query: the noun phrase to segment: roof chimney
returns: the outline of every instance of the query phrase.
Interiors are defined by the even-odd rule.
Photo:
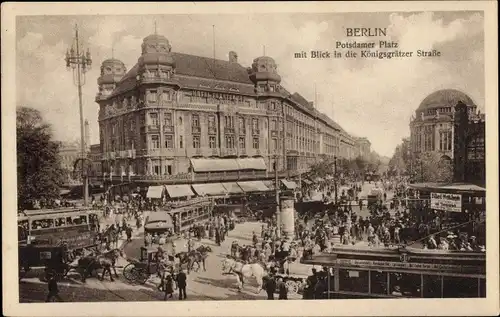
[[[232,51],[230,51],[229,54],[229,62],[234,63],[238,63],[238,56],[236,52]]]
[[[314,102],[310,101],[312,102],[308,102],[310,108],[314,108]]]

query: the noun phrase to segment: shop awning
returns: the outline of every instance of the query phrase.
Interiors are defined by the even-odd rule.
[[[297,184],[296,183],[292,181],[286,180],[282,179],[284,180],[281,180],[282,183],[287,189],[292,190],[296,189],[297,188]]]
[[[459,183],[444,184],[442,183],[434,183],[428,182],[430,183],[423,183],[409,184],[408,187],[419,190],[423,191],[428,190],[428,191],[435,190],[442,190],[447,192],[468,193],[475,193],[477,194],[486,192],[485,188],[473,184]]]
[[[201,196],[204,195],[210,195],[214,196],[221,195],[225,195],[227,192],[223,185],[220,183],[210,183],[206,184],[193,184],[192,186],[194,190],[197,194]]]
[[[191,159],[191,162],[194,172],[217,172],[230,171],[234,171],[241,170],[239,166],[236,159]]]
[[[312,184],[313,183],[309,180],[307,179],[303,179],[300,181],[308,185]]]
[[[171,198],[194,196],[194,194],[189,185],[166,185],[166,189],[168,194]]]
[[[266,170],[267,168],[265,162],[263,158],[240,158],[235,160],[237,161],[240,170]]]
[[[149,186],[148,189],[146,196],[148,198],[162,198],[163,190],[164,189],[163,186]]]
[[[246,181],[244,182],[238,182],[237,184],[241,187],[244,192],[263,192],[271,190],[265,185],[263,181]]]
[[[235,182],[232,182],[228,183],[222,183],[223,187],[226,189],[227,193],[232,194],[241,193],[243,192],[239,185]]]
[[[264,186],[265,184],[270,190],[274,190],[275,188],[275,181],[274,181],[266,180],[268,181],[262,181],[264,182]]]

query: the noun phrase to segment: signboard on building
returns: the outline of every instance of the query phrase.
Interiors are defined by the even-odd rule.
[[[460,194],[438,193],[431,193],[431,209],[447,211],[454,212],[461,212],[462,208],[462,197]]]

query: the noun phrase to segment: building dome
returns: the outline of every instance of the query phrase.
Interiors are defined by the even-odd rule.
[[[279,75],[277,71],[277,65],[273,58],[266,56],[262,56],[257,58],[253,60],[252,66],[250,70],[251,73],[250,78],[254,81],[264,81],[269,80],[279,82],[281,81],[281,77]]]
[[[168,40],[165,36],[154,34],[144,37],[141,49],[142,47],[142,54],[138,61],[140,65],[150,64],[157,65],[163,65],[172,66],[174,65],[174,61],[170,53],[171,51],[171,46]]]
[[[102,62],[101,67],[101,73],[98,79],[98,85],[107,84],[111,84],[117,82],[124,76],[126,72],[126,68],[124,63],[119,60],[114,58],[110,58]]]
[[[419,106],[418,110],[423,110],[436,108],[449,107],[455,107],[460,100],[467,105],[470,106],[474,105],[473,100],[469,96],[462,92],[458,90],[452,89],[445,89],[443,90],[439,90],[429,95],[423,100]]]

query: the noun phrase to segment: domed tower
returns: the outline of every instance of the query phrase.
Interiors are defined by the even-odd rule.
[[[279,90],[279,85],[281,78],[277,71],[277,65],[273,58],[265,56],[261,56],[253,60],[252,66],[249,70],[250,78],[255,85],[256,91],[260,93],[267,92],[273,92]]]
[[[171,77],[175,68],[175,62],[171,53],[171,46],[167,38],[161,35],[153,34],[143,39],[142,48],[142,54],[138,61],[139,68],[138,73],[141,79],[152,78],[158,77],[167,79]]]
[[[101,73],[97,80],[99,89],[98,93],[96,97],[97,100],[103,99],[110,95],[115,88],[117,83],[121,80],[125,74],[127,70],[123,62],[117,59],[112,58],[106,60],[102,62],[101,67]]]

